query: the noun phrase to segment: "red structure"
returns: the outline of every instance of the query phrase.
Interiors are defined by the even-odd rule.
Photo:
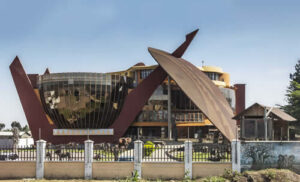
[[[17,56],[10,66],[11,73],[33,136],[34,140],[43,139],[54,144],[73,142],[77,142],[81,143],[88,138],[84,135],[60,136],[53,135],[53,129],[62,129],[60,128],[75,129],[81,128],[90,129],[96,129],[100,126],[107,126],[114,131],[113,135],[92,135],[88,137],[96,142],[117,142],[119,138],[123,136],[131,124],[141,111],[143,107],[155,90],[166,78],[168,74],[175,80],[185,93],[203,112],[215,125],[223,134],[227,139],[232,140],[235,136],[235,125],[232,119],[233,113],[228,103],[218,88],[213,84],[209,78],[192,64],[181,58],[196,34],[198,30],[186,35],[186,41],[171,54],[153,49],[149,49],[150,53],[160,65],[134,89],[124,96],[124,100],[120,104],[116,96],[109,99],[109,107],[105,106],[107,111],[108,118],[104,119],[104,123],[95,123],[96,119],[96,112],[88,108],[96,108],[97,104],[101,107],[101,99],[94,98],[90,95],[86,96],[94,102],[88,102],[89,106],[79,112],[69,113],[65,111],[55,112],[46,107],[45,104],[51,102],[51,109],[56,108],[55,101],[56,93],[49,93],[53,98],[40,95],[46,93],[37,88],[39,75],[35,74],[27,75],[21,64],[20,60]],[[126,80],[120,79],[115,88],[110,87],[110,92],[117,94],[125,85]],[[43,76],[51,75],[47,68]],[[59,122],[62,118],[65,122],[67,117],[68,123]],[[88,90],[92,92],[92,87],[90,83]],[[177,69],[181,70],[180,72],[181,76],[176,73]],[[68,82],[73,83],[74,79],[69,79]],[[70,102],[76,98],[76,94],[72,98]],[[87,115],[82,117],[82,111]],[[115,120],[111,115],[116,115]],[[109,108],[116,110],[109,111]],[[109,118],[109,122],[105,121]]]
[[[236,114],[238,114],[245,110],[245,84],[235,84],[234,86],[236,90]],[[240,125],[240,121],[238,119],[237,121],[237,125]]]

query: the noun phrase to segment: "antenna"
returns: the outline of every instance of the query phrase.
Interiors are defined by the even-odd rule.
[[[204,60],[202,60],[202,68],[204,65]]]
[[[88,127],[88,129],[87,140],[89,140],[89,134],[90,132]]]

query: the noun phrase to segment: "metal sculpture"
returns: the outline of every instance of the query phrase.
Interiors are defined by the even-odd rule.
[[[203,112],[228,139],[233,139],[235,135],[235,126],[232,120],[232,112],[224,97],[221,93],[208,77],[197,68],[190,63],[181,58],[198,31],[197,29],[186,36],[186,40],[171,54],[165,52],[150,48],[149,51],[154,58],[160,65],[134,89],[127,95],[118,109],[121,109],[116,119],[111,121],[109,128],[114,129],[114,136],[90,136],[89,138],[97,142],[113,142],[117,143],[119,139],[123,136],[128,128],[141,111],[143,107],[155,90],[166,78],[168,74],[174,79],[185,93]],[[52,121],[51,117],[61,118],[61,113],[55,113],[52,117],[48,109],[43,108],[44,98],[48,99],[37,90],[37,84],[38,74],[27,75],[21,64],[17,56],[10,66],[10,68],[20,99],[34,139],[43,139],[55,144],[73,142],[82,142],[87,138],[84,136],[64,136],[62,137],[53,135],[53,129],[64,126]],[[51,75],[49,70],[47,69],[42,77]],[[54,95],[50,93],[49,98],[53,100]],[[76,127],[69,123],[68,128]],[[92,123],[91,127],[100,127]],[[57,107],[51,102],[50,107]]]

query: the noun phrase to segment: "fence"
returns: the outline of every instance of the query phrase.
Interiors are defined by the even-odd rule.
[[[84,161],[84,146],[82,145],[61,145],[55,146],[57,145],[48,145],[50,146],[46,146],[45,160],[48,161]]]
[[[143,177],[151,179],[168,179],[172,178],[181,179],[187,174],[189,178],[207,175],[215,175],[222,174],[225,168],[231,169],[231,149],[230,145],[192,143],[191,141],[187,141],[183,144],[164,145],[166,144],[155,145],[151,142],[146,142],[144,145],[142,141],[136,141],[128,146],[122,146],[110,144],[95,144],[90,140],[85,141],[85,145],[68,144],[70,145],[46,145],[46,141],[41,140],[36,142],[37,147],[4,147],[0,148],[0,157],[3,162],[0,162],[0,168],[4,168],[8,170],[0,172],[0,178],[9,178],[20,177],[25,174],[31,174],[25,177],[36,177],[37,179],[46,178],[83,178],[88,179],[121,177],[125,178],[129,176],[136,170],[139,177]],[[14,160],[20,162],[10,162]],[[22,173],[17,171],[27,171]],[[16,171],[18,172],[8,172],[10,171]],[[22,168],[21,166],[28,166]]]
[[[192,160],[195,162],[231,162],[231,145],[229,144],[221,144],[203,143],[197,143],[193,144],[193,149]]]
[[[143,161],[146,162],[180,162],[184,161],[184,145],[156,145],[154,146],[145,144],[144,146],[143,144]]]
[[[134,159],[134,150],[133,145],[126,147],[113,146],[102,144],[104,145],[95,145],[94,147],[93,154],[93,158],[96,163],[96,161],[101,162],[107,162],[126,161],[133,161]]]
[[[29,147],[27,146],[1,146],[0,151],[0,161],[35,161],[36,159],[36,147],[34,146]]]

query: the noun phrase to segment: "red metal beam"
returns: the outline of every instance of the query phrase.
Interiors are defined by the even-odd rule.
[[[54,127],[54,125],[50,125],[44,111],[42,106],[37,96],[34,92],[33,87],[18,57],[16,57],[10,66],[10,70],[17,90],[23,109],[31,131],[33,136],[34,140],[38,140],[39,138],[39,128],[41,131],[41,139],[48,140],[51,135],[52,137],[52,130]]]

